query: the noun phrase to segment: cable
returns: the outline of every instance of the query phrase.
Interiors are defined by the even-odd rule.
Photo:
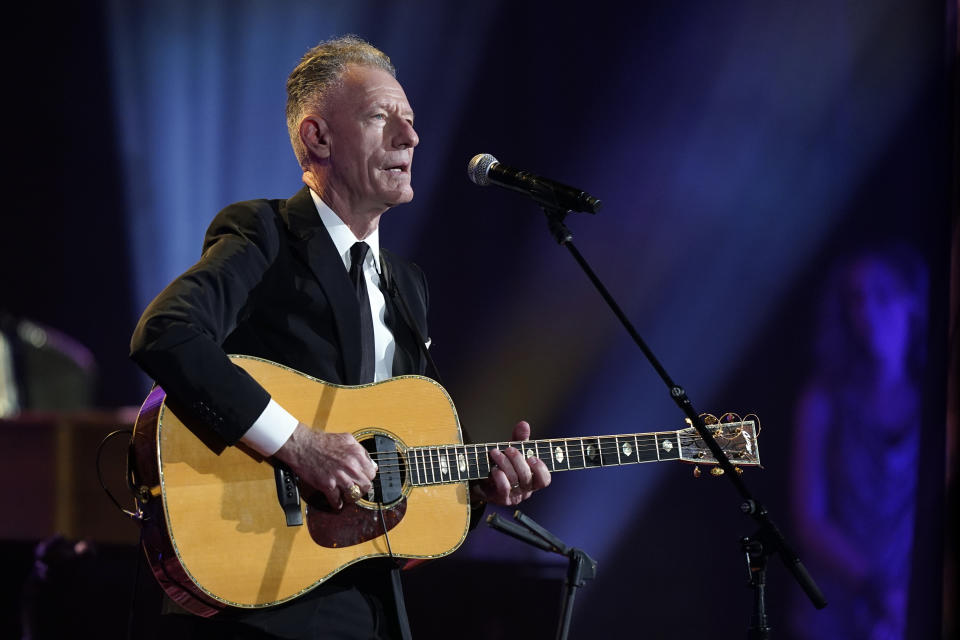
[[[101,460],[103,448],[107,442],[116,436],[124,433],[134,435],[131,429],[118,429],[108,434],[102,439],[97,448],[95,467],[98,481],[101,487],[108,497],[121,512],[132,519],[137,520],[141,519],[142,514],[138,506],[132,511],[125,509],[106,486],[103,480],[101,468]]]

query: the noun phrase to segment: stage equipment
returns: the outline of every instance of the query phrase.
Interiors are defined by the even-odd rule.
[[[468,164],[468,176],[472,182],[480,186],[487,186],[492,184],[519,192],[529,196],[542,205],[561,209],[595,214],[601,206],[601,201],[582,190],[577,189],[528,172],[503,165],[491,154],[476,154]]]
[[[446,391],[435,381],[421,376],[405,376],[354,387],[328,384],[284,366],[251,356],[231,356],[231,360],[258,381],[281,405],[313,429],[353,434],[378,465],[372,498],[363,497],[333,510],[320,494],[287,500],[296,483],[243,446],[211,446],[210,430],[192,420],[190,429],[182,420],[192,415],[156,386],[145,402],[133,430],[130,477],[139,508],[145,554],[159,583],[173,600],[192,613],[208,617],[227,607],[254,608],[273,606],[300,596],[355,562],[374,557],[435,558],[454,552],[466,538],[471,516],[467,482],[488,477],[493,468],[488,449],[514,446],[528,457],[537,456],[552,472],[662,461],[712,464],[713,457],[693,428],[648,433],[464,445],[455,407]],[[726,451],[741,465],[759,465],[755,421],[744,421],[713,426]]]
[[[568,546],[550,532],[517,509],[513,516],[517,523],[506,520],[494,513],[487,517],[487,524],[497,530],[541,549],[568,557],[568,569],[565,583],[566,589],[556,636],[557,640],[566,640],[569,632],[576,590],[584,585],[586,581],[596,577],[597,562],[583,550]]]
[[[702,416],[695,409],[684,388],[673,380],[645,342],[602,282],[573,243],[573,235],[565,223],[566,216],[577,209],[565,201],[551,202],[545,197],[535,198],[546,216],[549,230],[559,245],[566,247],[667,387],[670,396],[699,434],[722,470],[732,483],[743,501],[740,505],[741,512],[750,516],[758,526],[757,531],[741,540],[742,548],[746,550],[751,572],[750,586],[755,590],[754,609],[748,634],[750,640],[764,640],[770,637],[770,629],[766,622],[765,605],[765,559],[776,553],[813,604],[819,610],[827,605],[826,599],[798,556],[774,523],[767,509],[753,497],[741,476],[713,438]],[[479,154],[468,162],[468,173],[472,181],[483,158],[487,158],[486,163],[497,162],[490,154]]]

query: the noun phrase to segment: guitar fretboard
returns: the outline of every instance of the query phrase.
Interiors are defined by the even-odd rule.
[[[545,463],[552,472],[680,459],[680,433],[674,430],[666,432],[605,436],[462,445],[434,446],[409,448],[406,453],[408,481],[415,486],[452,483],[487,478],[496,465],[491,462],[488,452],[492,449],[502,449],[512,446],[523,452],[526,457],[536,457]]]

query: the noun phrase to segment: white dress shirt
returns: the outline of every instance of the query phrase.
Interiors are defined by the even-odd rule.
[[[369,236],[363,239],[369,247],[363,266],[363,273],[366,281],[374,332],[375,358],[375,382],[392,377],[392,365],[396,344],[392,333],[385,323],[386,303],[380,287],[380,261],[379,230],[375,229]],[[299,421],[271,398],[266,408],[240,440],[267,458],[272,455],[289,439]],[[339,216],[328,207],[316,193],[310,190],[319,215],[331,238],[347,270],[351,267],[350,249],[359,240]]]

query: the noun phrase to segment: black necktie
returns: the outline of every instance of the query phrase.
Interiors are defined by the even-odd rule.
[[[375,373],[375,351],[374,334],[371,310],[364,273],[364,263],[369,247],[365,242],[356,242],[351,248],[351,267],[349,273],[350,277],[353,282],[358,300],[360,313],[361,353],[361,365],[358,383],[368,383],[374,381]]]

